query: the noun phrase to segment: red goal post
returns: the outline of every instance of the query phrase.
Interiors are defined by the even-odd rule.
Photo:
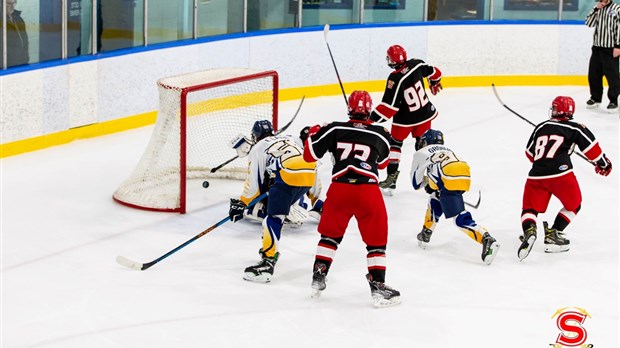
[[[124,205],[145,210],[186,213],[187,180],[214,177],[244,179],[247,172],[247,158],[239,158],[214,173],[209,171],[235,156],[237,152],[228,145],[232,139],[240,133],[248,136],[255,121],[266,119],[272,120],[274,130],[278,130],[278,95],[279,79],[276,71],[262,71],[239,68],[227,68],[207,70],[163,78],[157,82],[159,94],[159,111],[150,141],[135,169],[113,194],[114,200]]]

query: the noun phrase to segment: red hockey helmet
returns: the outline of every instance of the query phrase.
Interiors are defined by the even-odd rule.
[[[551,118],[563,118],[572,119],[573,115],[575,111],[575,104],[574,100],[570,97],[566,96],[557,96],[553,101],[551,107]]]
[[[407,60],[407,54],[405,50],[402,46],[398,45],[393,45],[388,48],[386,58],[388,66],[393,69],[397,69],[404,64]]]
[[[348,114],[351,119],[366,120],[370,117],[370,114],[372,110],[372,99],[367,91],[357,90],[352,92],[348,99]]]

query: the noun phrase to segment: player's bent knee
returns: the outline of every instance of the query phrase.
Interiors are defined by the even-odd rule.
[[[455,224],[459,227],[467,227],[476,225],[476,224],[472,217],[470,212],[466,211],[463,211],[454,218],[454,220]]]

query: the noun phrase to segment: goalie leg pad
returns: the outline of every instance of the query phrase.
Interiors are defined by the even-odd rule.
[[[267,216],[266,211],[266,206],[261,202],[260,202],[255,205],[245,210],[246,217],[256,221],[262,222],[265,217]]]
[[[289,213],[286,217],[286,218],[285,222],[291,224],[295,226],[299,226],[303,224],[309,216],[309,214],[307,210],[298,204],[295,204],[291,206]]]

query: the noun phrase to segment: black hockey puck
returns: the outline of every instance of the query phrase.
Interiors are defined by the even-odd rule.
[[[209,183],[208,181],[203,181],[202,185],[204,189],[205,188],[208,188],[210,184]]]

